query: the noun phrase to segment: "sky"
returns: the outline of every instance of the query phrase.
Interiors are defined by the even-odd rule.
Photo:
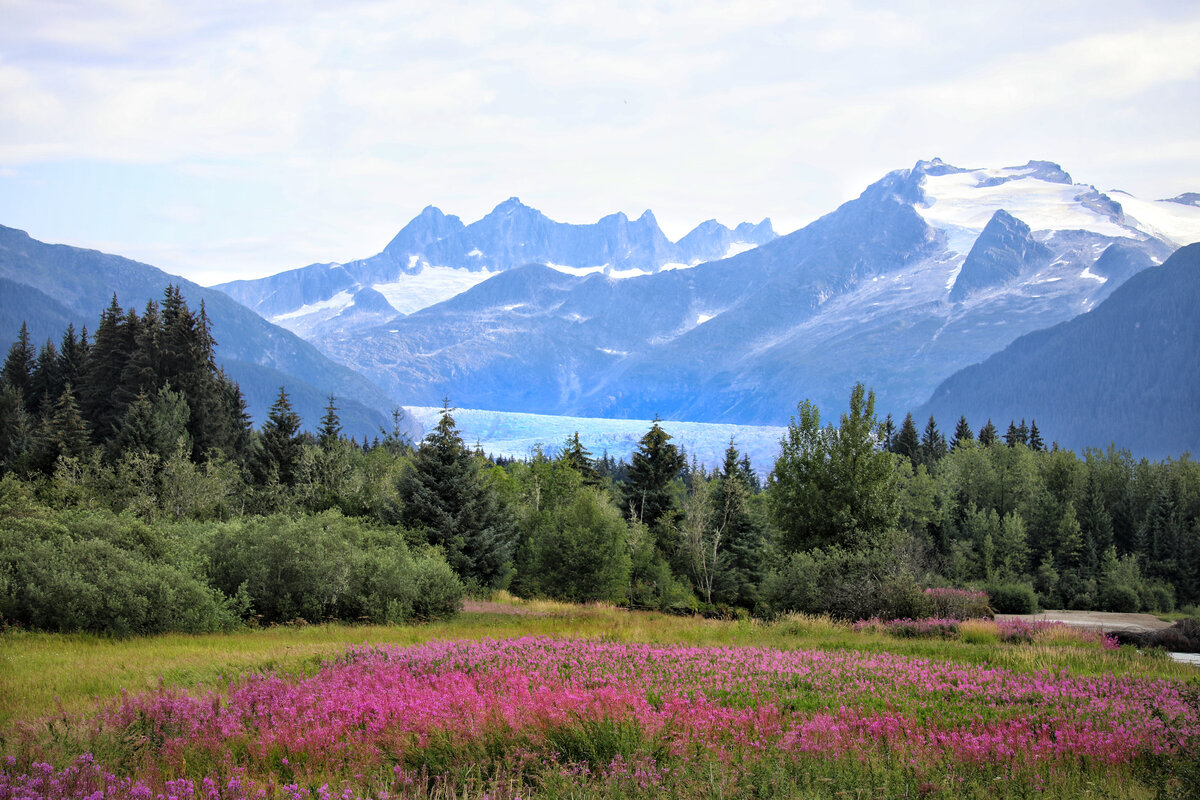
[[[1200,2],[858,2],[774,0],[603,3],[436,0],[432,2],[264,0],[86,0],[0,0],[0,224],[25,230],[36,239],[112,251],[205,284],[266,275],[316,262],[343,261],[374,255],[427,204],[472,222],[512,195],[560,222],[588,223],[620,210],[635,218],[649,207],[672,240],[711,217],[728,225],[770,217],[779,233],[791,232],[848,200],[888,172],[935,156],[962,167],[1002,167],[1042,158],[1060,163],[1077,181],[1154,200],[1200,189]]]

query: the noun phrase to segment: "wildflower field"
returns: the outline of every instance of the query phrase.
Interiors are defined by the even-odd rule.
[[[429,640],[336,647],[320,666],[307,659],[299,669],[255,669],[237,677],[123,693],[92,709],[15,717],[5,725],[0,800],[21,798],[698,797],[1187,797],[1195,787],[1200,708],[1187,671],[1100,638],[1038,628],[1007,638],[1002,628],[972,644],[968,632],[987,633],[988,621],[961,623],[960,639],[946,640],[946,619],[927,625],[927,637],[883,624],[852,626],[795,617],[770,625],[635,617],[613,609],[560,612],[548,617],[476,618],[417,629]],[[345,628],[348,637],[377,630]],[[215,661],[231,654],[216,647]]]

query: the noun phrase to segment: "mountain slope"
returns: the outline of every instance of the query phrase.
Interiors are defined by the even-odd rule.
[[[1177,250],[1162,266],[1150,267],[1133,276],[1094,309],[1067,322],[1022,337],[983,362],[960,370],[941,384],[918,413],[923,420],[930,412],[945,424],[965,414],[977,427],[990,417],[1002,431],[1010,419],[1036,419],[1044,436],[1074,450],[1113,443],[1150,458],[1176,457],[1185,451],[1200,452],[1200,314],[1200,243]]]
[[[800,230],[724,260],[622,280],[610,274],[567,274],[542,266],[515,267],[431,307],[359,328],[331,326],[312,339],[324,352],[365,372],[405,405],[436,405],[447,394],[461,407],[583,416],[654,417],[747,424],[784,424],[800,399],[809,398],[823,408],[840,408],[857,380],[876,388],[881,413],[902,413],[922,402],[949,375],[1002,349],[1020,335],[1067,320],[1103,301],[1123,279],[1166,258],[1185,237],[1200,239],[1200,219],[1182,202],[1149,202],[1153,227],[1124,212],[1122,205],[1046,161],[1000,169],[962,169],[934,160],[888,174],[849,203]]]
[[[407,224],[377,256],[341,264],[318,264],[256,280],[238,281],[214,286],[266,318],[304,336],[320,336],[332,330],[354,330],[377,322],[378,305],[367,307],[362,302],[383,297],[394,313],[408,314],[450,298],[501,272],[530,263],[545,264],[574,275],[602,272],[615,277],[647,274],[666,269],[690,266],[754,247],[776,237],[768,219],[757,225],[744,223],[731,230],[713,220],[704,222],[676,243],[669,242],[649,210],[634,221],[620,213],[607,216],[592,225],[558,223],[513,197],[500,204],[486,216],[470,225],[431,206]]]
[[[315,427],[330,393],[336,394],[347,433],[374,435],[386,422],[385,411],[392,403],[378,387],[346,367],[333,362],[292,333],[272,325],[222,293],[202,287],[148,265],[96,251],[39,242],[21,231],[0,226],[0,281],[4,281],[4,299],[0,304],[0,339],[13,341],[22,322],[27,321],[38,345],[48,337],[58,343],[67,322],[94,329],[102,309],[107,306],[115,292],[122,306],[140,311],[149,300],[160,300],[167,284],[179,285],[193,309],[204,303],[212,325],[218,361],[241,384],[254,419],[261,422],[280,385],[287,385],[295,407],[307,426]]]

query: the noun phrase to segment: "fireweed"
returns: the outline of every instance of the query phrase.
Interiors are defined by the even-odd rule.
[[[432,786],[473,786],[473,794],[509,798],[581,785],[613,795],[647,793],[707,774],[709,781],[740,781],[773,769],[808,778],[832,762],[847,765],[882,780],[937,778],[919,785],[954,791],[952,776],[965,774],[1035,788],[1058,773],[1111,778],[1137,761],[1188,756],[1200,733],[1200,716],[1177,682],[1113,677],[1075,677],[1065,671],[1028,674],[885,654],[664,646],[537,638],[352,649],[309,678],[248,677],[215,689],[186,692],[170,689],[120,698],[95,716],[77,722],[74,734],[52,740],[28,730],[0,771],[0,800],[59,798],[428,797]]]

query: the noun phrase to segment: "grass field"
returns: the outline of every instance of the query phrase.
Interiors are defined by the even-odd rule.
[[[1197,669],[1053,628],[1022,644],[1003,643],[990,623],[971,623],[952,638],[899,637],[881,628],[861,630],[822,619],[791,617],[772,623],[715,621],[545,603],[523,604],[501,597],[490,613],[465,613],[445,623],[408,627],[301,626],[205,636],[170,636],[121,640],[8,631],[0,636],[0,736],[7,761],[0,779],[0,798],[71,797],[101,792],[105,797],[621,797],[625,796],[1014,797],[1186,797],[1194,788],[1200,709],[1194,705]]]

